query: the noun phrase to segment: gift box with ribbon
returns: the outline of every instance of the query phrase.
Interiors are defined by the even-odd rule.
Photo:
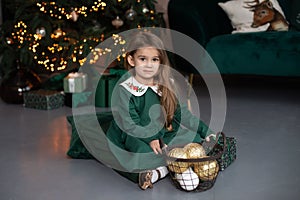
[[[73,73],[69,73],[64,79],[64,92],[69,93],[79,93],[84,91],[87,87],[87,74],[79,72],[71,72]]]
[[[24,98],[24,106],[28,108],[32,108],[44,110],[48,110],[58,108],[63,106],[64,104],[64,96],[62,92],[51,90],[45,90],[41,89],[39,90],[35,90],[24,93],[23,100]]]

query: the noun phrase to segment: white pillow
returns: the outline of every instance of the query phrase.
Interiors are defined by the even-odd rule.
[[[229,18],[234,29],[232,33],[251,32],[266,31],[269,25],[270,24],[266,24],[262,26],[256,28],[252,28],[251,25],[253,21],[253,12],[243,6],[247,6],[248,5],[244,2],[248,2],[251,0],[231,0],[224,3],[220,2],[218,4],[225,12]],[[277,0],[270,0],[273,4],[274,8],[276,8],[284,17],[284,14]],[[261,3],[264,0],[260,0]]]

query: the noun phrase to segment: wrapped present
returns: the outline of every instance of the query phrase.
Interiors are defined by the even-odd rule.
[[[24,106],[28,108],[32,108],[44,110],[49,110],[61,107],[64,105],[64,96],[62,92],[50,90],[45,90],[41,89],[39,90],[35,90],[24,93],[23,99],[24,97]]]
[[[69,93],[79,93],[84,91],[87,87],[87,74],[79,72],[71,72],[73,73],[69,73],[64,79],[64,92]]]
[[[236,152],[237,146],[237,142],[236,138],[226,136],[226,144],[223,155],[218,159],[217,160],[219,164],[220,168],[220,172],[224,170],[231,164],[236,160],[237,156],[237,150]],[[222,147],[223,146],[224,146],[223,140],[220,138],[219,137],[218,142],[216,148],[208,154],[213,155],[214,155],[219,152]]]
[[[122,76],[127,72],[126,70],[118,69],[110,69],[108,73],[102,75],[98,83],[95,95],[95,106],[98,107],[110,107],[111,105],[111,97],[115,86]]]
[[[98,83],[95,95],[95,106],[100,107],[110,107],[111,97],[114,87],[116,84],[119,78],[118,76],[109,74],[103,74],[100,79]]]
[[[83,105],[90,102],[91,100],[92,92],[90,91],[83,91],[85,92],[77,93],[65,93],[65,105],[69,107],[77,107],[81,105]]]
[[[95,106],[98,107],[110,107],[111,105],[111,98],[114,88],[118,81],[126,80],[129,75],[127,70],[123,69],[117,69],[113,68],[108,70],[110,71],[108,73],[102,74],[97,86],[95,94]]]
[[[66,117],[68,122],[71,126],[72,127],[72,131],[70,141],[70,145],[68,150],[67,151],[67,155],[75,159],[90,159],[94,158],[92,155],[84,145],[80,138],[79,133],[80,135],[80,129],[77,128],[75,120],[76,116],[72,115]],[[106,133],[110,126],[111,122],[113,119],[113,115],[111,111],[107,111],[109,112],[99,112],[92,114],[85,114],[81,116],[82,118],[88,120],[86,121],[91,121],[88,119],[93,119],[95,116],[96,113],[97,120],[99,121],[99,124],[104,132],[105,133]],[[103,142],[105,143],[104,139]]]

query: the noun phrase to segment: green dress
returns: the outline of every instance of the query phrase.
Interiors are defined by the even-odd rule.
[[[134,79],[134,77],[130,77],[119,85],[117,87],[113,98],[112,107],[114,118],[107,132],[107,137],[110,144],[110,148],[113,154],[124,169],[116,169],[117,172],[135,182],[137,182],[137,172],[147,169],[154,169],[165,164],[163,157],[154,153],[149,144],[153,139],[162,139],[166,145],[185,144],[191,142],[200,142],[209,134],[213,133],[204,122],[200,120],[189,111],[185,105],[179,105],[174,114],[172,124],[173,130],[169,131],[164,127],[163,114],[160,104],[160,96],[157,90],[157,86],[148,86],[141,84]]]

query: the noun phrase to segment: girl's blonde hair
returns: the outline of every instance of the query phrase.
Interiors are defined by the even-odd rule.
[[[174,92],[169,89],[174,88],[174,83],[171,82],[171,78],[170,63],[162,41],[159,37],[149,32],[139,32],[134,35],[127,48],[130,51],[126,53],[125,62],[125,68],[129,70],[135,68],[128,63],[128,56],[133,56],[138,49],[146,47],[152,47],[156,48],[159,54],[160,66],[157,75],[153,78],[158,84],[158,91],[161,95],[160,99],[160,103],[163,107],[165,109],[165,113],[166,127],[170,127],[178,103]]]

